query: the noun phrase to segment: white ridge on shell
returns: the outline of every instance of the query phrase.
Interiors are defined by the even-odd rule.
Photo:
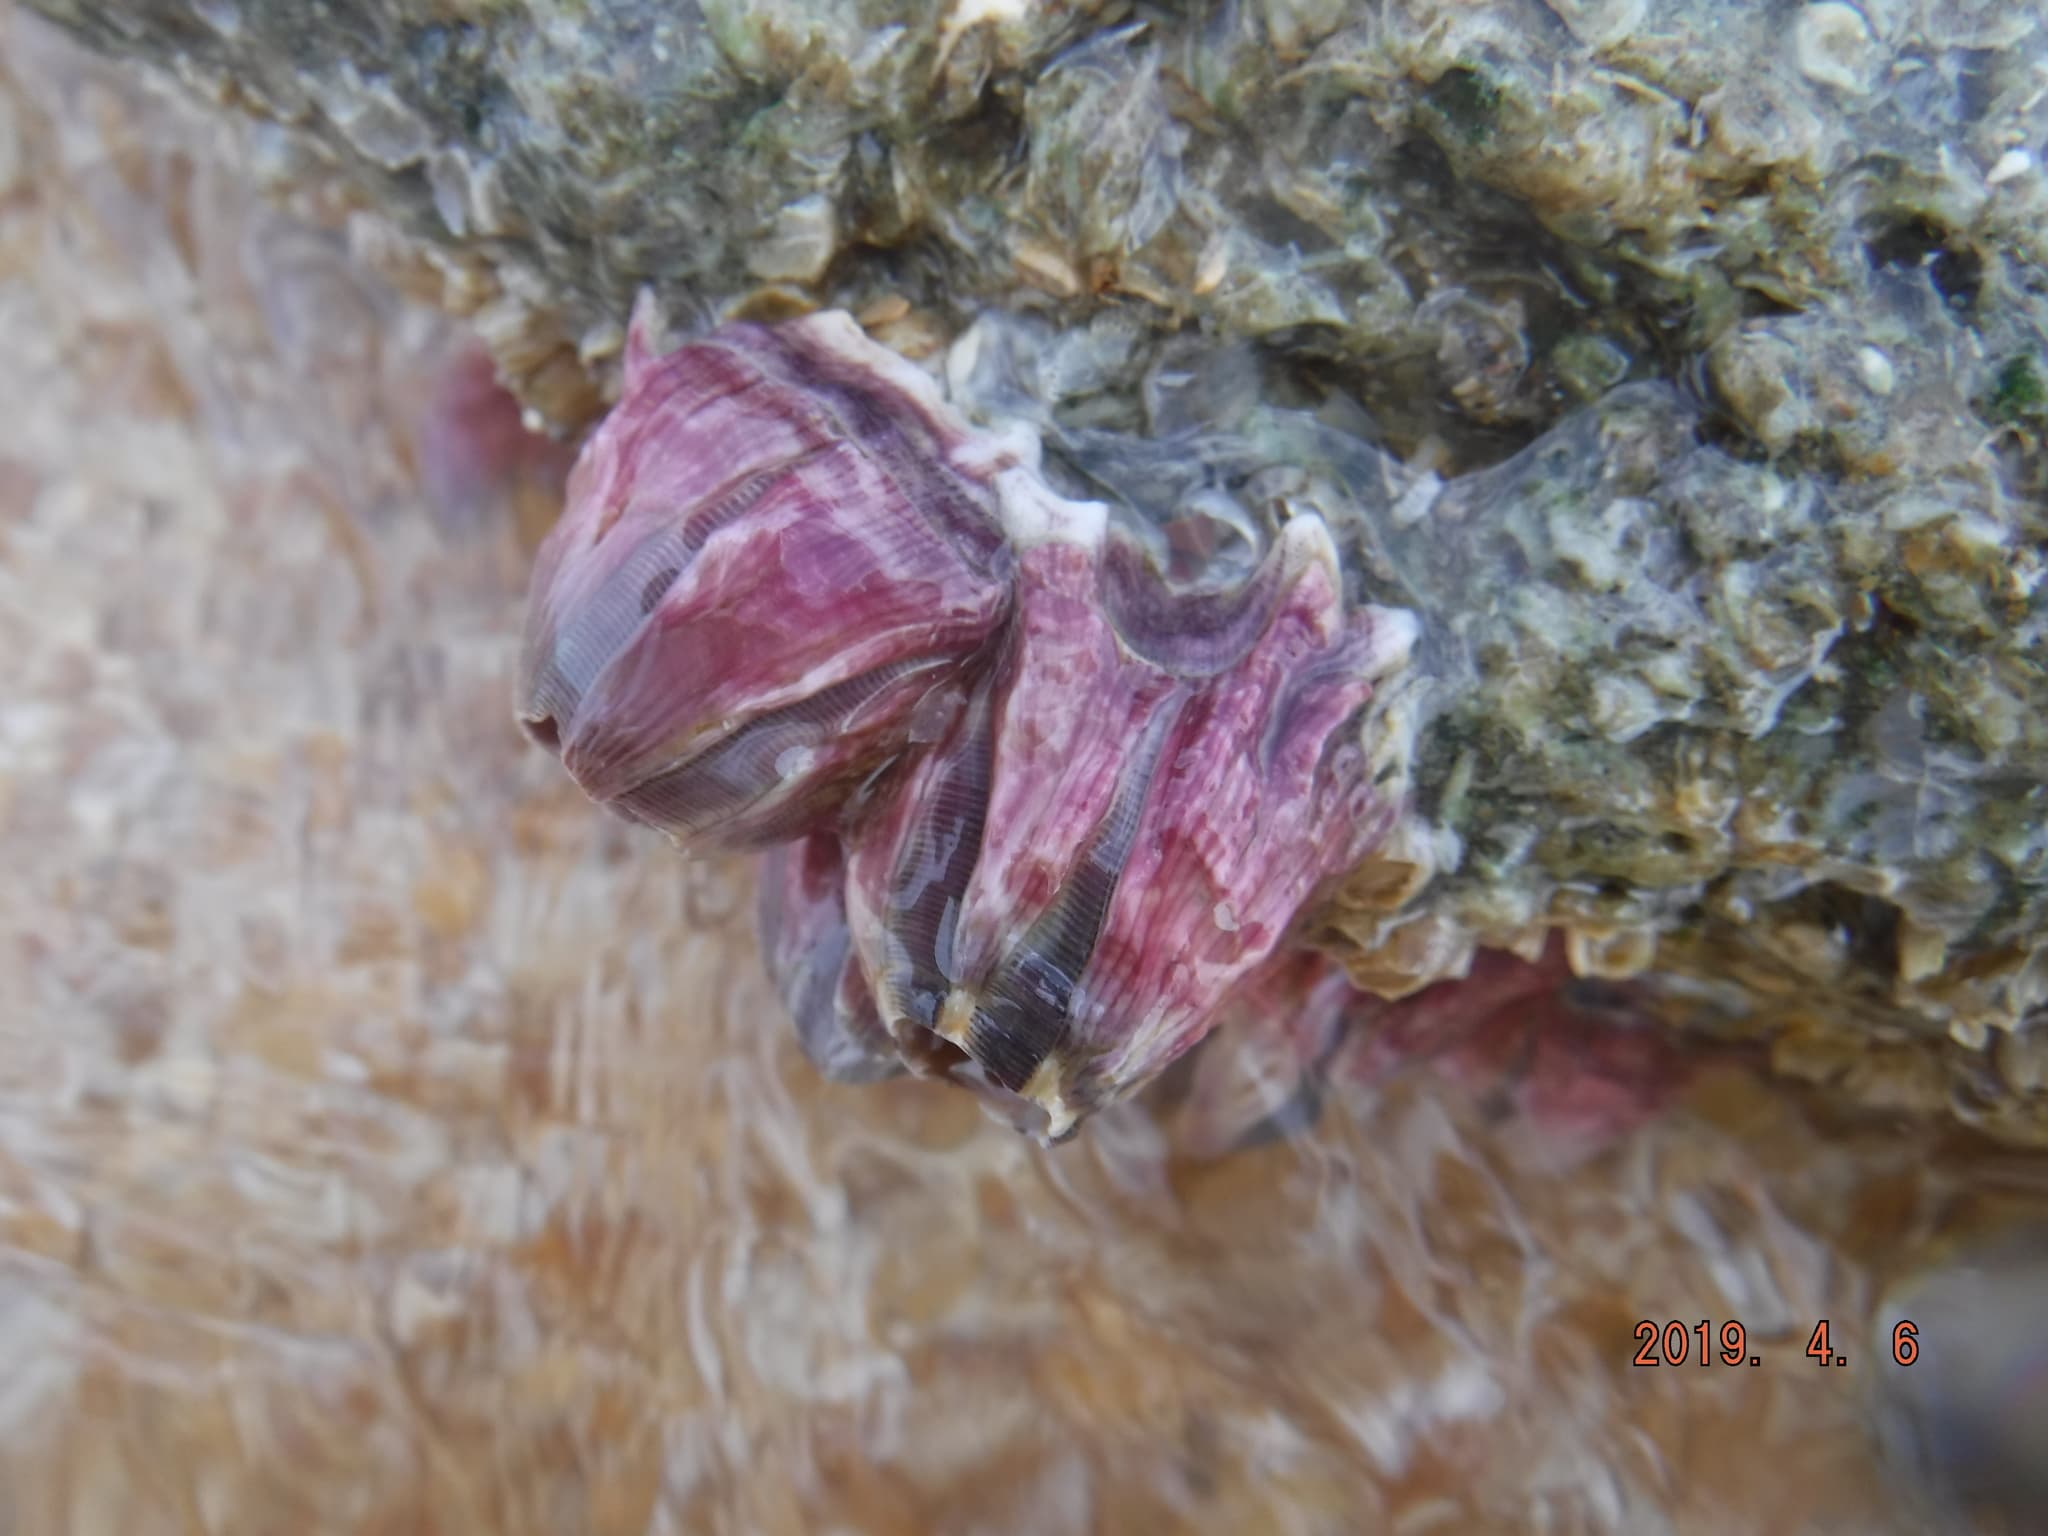
[[[1098,550],[1107,537],[1108,507],[1100,502],[1071,501],[1058,495],[1035,471],[1019,466],[999,471],[994,478],[999,514],[1005,534],[1019,550],[1041,543],[1063,541]]]

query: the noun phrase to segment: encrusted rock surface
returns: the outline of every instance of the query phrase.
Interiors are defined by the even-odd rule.
[[[1032,419],[1055,470],[1112,499],[1206,504],[1255,543],[1302,505],[1339,529],[1356,597],[1414,609],[1424,638],[1406,687],[1384,690],[1371,730],[1407,818],[1322,927],[1361,981],[1393,994],[1464,967],[1477,943],[1534,947],[1559,925],[1581,975],[1671,974],[1674,1010],[1737,1033],[1770,1035],[1782,1065],[1902,1106],[1945,1106],[2025,1140],[2048,1137],[2048,1047],[2031,1024],[2048,1000],[2048,685],[2040,663],[2048,464],[2048,180],[2048,19],[2005,0],[1754,3],[1219,4],[1180,14],[1121,6],[590,3],[237,5],[230,0],[43,0],[42,8],[102,48],[152,59],[262,125],[250,142],[273,179],[348,216],[359,249],[475,323],[531,407],[564,427],[589,419],[612,388],[630,300],[651,283],[678,329],[841,305],[897,350],[933,362],[969,413]]]

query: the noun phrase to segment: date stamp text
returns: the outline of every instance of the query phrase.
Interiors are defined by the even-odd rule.
[[[1762,1354],[1752,1352],[1746,1327],[1734,1319],[1715,1326],[1709,1318],[1690,1325],[1675,1319],[1662,1324],[1646,1319],[1634,1325],[1638,1347],[1631,1363],[1638,1367],[1681,1367],[1692,1363],[1697,1366],[1754,1367],[1762,1365]],[[1831,1320],[1821,1317],[1810,1334],[1803,1355],[1822,1368],[1848,1367],[1850,1357],[1837,1351],[1831,1335]],[[1912,1320],[1900,1320],[1892,1330],[1890,1355],[1895,1366],[1910,1367],[1920,1357],[1919,1332]]]

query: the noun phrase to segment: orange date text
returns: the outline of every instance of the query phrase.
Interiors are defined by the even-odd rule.
[[[1676,1319],[1662,1325],[1646,1319],[1635,1326],[1635,1336],[1639,1345],[1632,1362],[1636,1366],[1682,1366],[1691,1362],[1703,1367],[1718,1363],[1729,1366],[1758,1365],[1759,1358],[1749,1353],[1744,1324],[1731,1320],[1720,1324],[1717,1334],[1710,1319],[1702,1319],[1689,1327]]]
[[[1749,1352],[1746,1328],[1738,1321],[1722,1322],[1717,1329],[1709,1318],[1690,1325],[1676,1319],[1661,1323],[1646,1319],[1635,1324],[1636,1351],[1631,1362],[1636,1367],[1725,1366],[1760,1366],[1761,1356]],[[1811,1331],[1803,1354],[1822,1367],[1848,1366],[1849,1357],[1836,1351],[1830,1319],[1820,1318]],[[1913,1365],[1920,1355],[1919,1332],[1912,1320],[1900,1320],[1890,1332],[1891,1361],[1902,1368]]]

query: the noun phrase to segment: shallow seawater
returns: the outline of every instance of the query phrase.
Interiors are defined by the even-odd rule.
[[[1734,1057],[1704,1059],[1648,1113],[1562,1146],[1529,1102],[1428,1063],[1349,1079],[1309,1130],[1226,1156],[1191,1144],[1166,1097],[1109,1113],[1072,1146],[1042,1151],[938,1085],[827,1086],[803,1063],[753,953],[746,867],[692,864],[591,808],[510,714],[526,570],[559,463],[497,421],[452,324],[400,300],[351,260],[346,236],[254,200],[233,146],[181,108],[0,10],[0,699],[0,1532],[1030,1532],[1915,1531],[1940,1527],[1906,1464],[1996,1436],[1941,1395],[1986,1401],[1967,1373],[2010,1322],[1952,1259],[2041,1209],[2039,1179],[1942,1129],[1838,1118]],[[1636,1365],[1641,1322],[1682,1324],[1686,1364]],[[1897,1319],[1917,1321],[1921,1361],[1890,1360]],[[1822,1318],[1840,1366],[1806,1353]],[[1756,1364],[1720,1359],[1729,1322]]]

